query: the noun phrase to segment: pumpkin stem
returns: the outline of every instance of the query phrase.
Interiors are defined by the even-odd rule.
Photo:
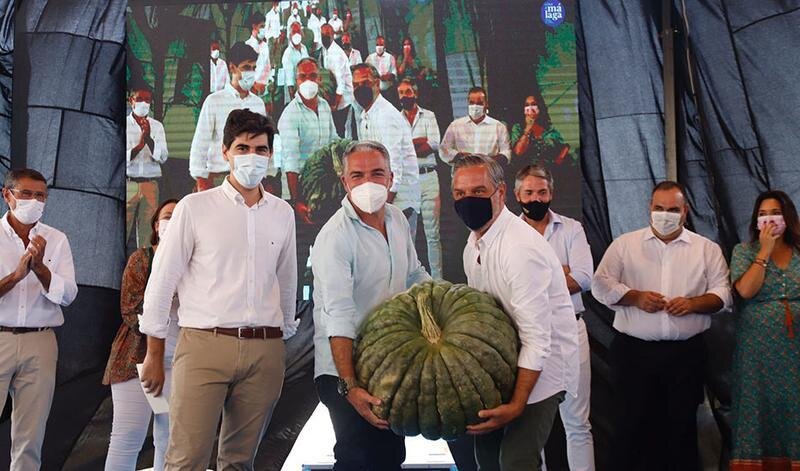
[[[420,316],[422,328],[421,331],[424,337],[432,344],[437,344],[442,335],[441,330],[434,319],[431,308],[430,294],[423,292],[418,295],[416,300],[417,306]]]

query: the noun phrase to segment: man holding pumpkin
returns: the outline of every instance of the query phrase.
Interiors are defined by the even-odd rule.
[[[416,283],[431,279],[418,260],[405,215],[401,209],[386,203],[393,180],[388,149],[375,141],[359,141],[351,145],[343,155],[342,182],[347,192],[341,207],[323,227],[316,239],[312,256],[312,268],[314,276],[315,382],[319,397],[329,410],[337,442],[334,448],[335,470],[369,470],[384,471],[399,470],[405,458],[404,438],[391,432],[386,421],[378,418],[370,408],[381,403],[357,382],[353,358],[353,343],[358,327],[373,308]]]
[[[518,331],[521,347],[518,357],[516,385],[510,402],[477,414],[485,421],[467,427],[468,432],[475,435],[475,455],[481,470],[537,470],[541,462],[540,455],[549,435],[557,410],[566,393],[575,394],[578,376],[578,341],[574,310],[561,264],[546,239],[505,207],[506,189],[501,166],[492,158],[475,154],[465,154],[454,158],[452,191],[456,211],[471,231],[463,256],[464,268],[469,286],[494,296],[510,317]]]

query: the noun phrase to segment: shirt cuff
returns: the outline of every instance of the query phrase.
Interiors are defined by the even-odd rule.
[[[728,311],[731,306],[732,301],[731,298],[730,290],[723,288],[712,288],[705,294],[712,294],[718,297],[723,303],[723,307],[718,311],[714,314]]]
[[[609,301],[605,304],[610,307],[616,304],[632,289],[621,283],[619,283],[610,290],[609,291],[606,301]]]
[[[283,340],[286,340],[292,337],[297,333],[297,329],[300,323],[300,319],[296,319],[288,322],[284,322],[282,330],[283,336]]]
[[[151,316],[140,315],[138,316],[139,322],[139,329],[142,334],[157,338],[166,339],[169,328],[169,317],[167,316],[167,323],[154,323],[148,318]]]
[[[49,300],[55,304],[60,305],[63,299],[65,290],[65,284],[63,278],[61,277],[51,270],[51,278],[50,282],[49,289],[45,291],[43,286],[42,289],[43,295]]]
[[[545,361],[548,355],[536,352],[532,347],[522,345],[518,357],[517,367],[535,371],[542,371],[544,366]]]
[[[190,170],[190,176],[196,180],[196,179],[201,178],[208,178],[209,174],[208,170],[204,171]]]
[[[328,320],[326,330],[328,338],[333,337],[341,337],[355,339],[356,337],[356,327],[353,322],[346,320],[342,320],[336,319],[327,314],[325,314]]]

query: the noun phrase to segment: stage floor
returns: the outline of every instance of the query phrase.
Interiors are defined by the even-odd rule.
[[[331,469],[334,462],[333,449],[335,442],[334,433],[327,408],[320,402],[298,437],[281,470],[288,471],[326,470]],[[427,440],[421,436],[406,438],[406,460],[402,468],[406,469],[449,470],[455,471],[456,468],[446,442],[442,440],[433,441]]]

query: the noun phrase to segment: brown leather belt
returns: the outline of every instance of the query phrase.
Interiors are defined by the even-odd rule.
[[[20,334],[45,331],[50,329],[50,327],[12,327],[0,326],[0,332],[10,332],[13,334]]]
[[[195,329],[198,330],[205,331],[228,336],[236,337],[242,339],[269,339],[282,338],[283,334],[280,328],[267,326],[263,327],[251,327],[229,328],[222,328],[222,327],[202,329]]]
[[[419,174],[421,175],[436,171],[436,167],[434,166],[424,166],[419,168]]]

